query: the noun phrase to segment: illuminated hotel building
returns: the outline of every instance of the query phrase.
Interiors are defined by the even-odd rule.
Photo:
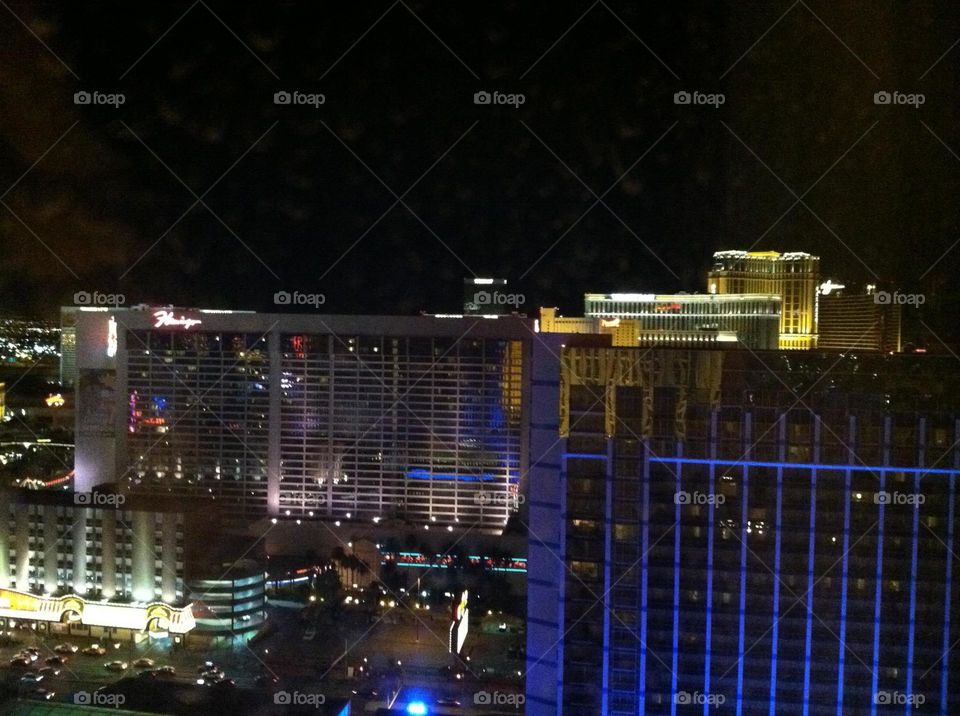
[[[183,599],[183,549],[184,515],[168,503],[165,509],[154,502],[137,501],[137,508],[108,504],[87,506],[75,504],[74,494],[61,491],[8,490],[0,493],[0,567],[0,586],[50,594],[65,590],[81,595],[98,595],[108,599],[121,597],[142,602],[157,600],[173,603]],[[115,496],[99,495],[108,500]]]
[[[82,495],[61,491],[0,490],[0,618],[16,617],[23,621],[60,622],[63,611],[76,614],[67,620],[78,627],[160,629],[151,623],[151,612],[162,613],[165,629],[171,619],[177,623],[170,630],[184,633],[193,628],[191,609],[174,607],[185,603],[184,568],[185,517],[182,509],[165,500],[133,501],[115,507],[117,496],[100,493]],[[77,505],[77,497],[86,501]]]
[[[716,295],[746,293],[774,294],[781,297],[779,349],[816,349],[818,326],[817,305],[819,278],[819,257],[801,252],[754,252],[732,250],[715,252],[713,268],[708,273],[707,285],[708,293]]]
[[[76,483],[79,490],[104,482],[117,482],[126,492],[213,498],[227,517],[244,521],[270,516],[295,519],[378,520],[396,517],[413,522],[501,530],[513,508],[526,457],[524,356],[533,337],[533,321],[517,317],[399,317],[259,314],[244,312],[167,309],[127,310],[80,310],[76,314],[77,417]]]
[[[526,700],[527,716],[717,713],[872,714],[890,710],[944,715],[960,713],[960,604],[954,583],[960,546],[956,526],[960,464],[960,387],[953,358],[814,352],[753,354],[747,351],[663,350],[577,346],[581,337],[543,334],[546,339],[565,342],[558,367],[535,362],[535,378],[544,395],[535,399],[531,481]],[[553,425],[562,438],[558,445],[549,439],[551,401],[561,407]]]
[[[613,345],[629,347],[701,347],[711,345],[739,344],[754,350],[777,349],[780,302],[779,296],[750,294],[732,295],[679,294],[665,295],[627,293],[623,294],[585,294],[584,318],[557,318],[555,309],[541,309],[540,329],[545,332],[608,333],[613,336]]]
[[[899,352],[901,348],[901,326],[902,306],[891,303],[878,303],[874,293],[854,293],[840,289],[821,294],[819,300],[819,330],[818,347],[824,350],[849,351]]]

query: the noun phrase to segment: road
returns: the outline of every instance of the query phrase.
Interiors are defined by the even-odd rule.
[[[77,693],[89,692],[122,678],[136,676],[139,670],[132,667],[134,660],[145,656],[177,668],[177,683],[194,683],[199,665],[210,659],[242,688],[254,688],[258,675],[273,674],[279,681],[267,691],[354,698],[354,709],[361,714],[366,706],[392,699],[400,686],[398,701],[425,700],[436,711],[438,698],[461,703],[449,709],[458,714],[492,713],[491,708],[474,708],[475,699],[500,692],[513,701],[504,713],[523,713],[512,705],[523,692],[522,680],[511,669],[522,670],[522,662],[506,657],[507,651],[520,645],[522,637],[482,633],[477,629],[468,635],[464,653],[472,653],[469,662],[461,662],[448,652],[449,622],[443,614],[425,611],[411,612],[400,608],[372,616],[358,610],[343,609],[335,618],[315,621],[317,636],[311,641],[302,638],[310,624],[302,620],[298,609],[269,608],[274,632],[249,648],[244,642],[232,648],[171,647],[160,642],[111,645],[103,657],[72,655],[58,677],[49,678],[36,685],[56,693],[56,701],[73,701]],[[41,637],[31,631],[17,630],[17,645],[0,647],[0,672],[7,684],[16,688],[20,675],[6,665],[14,654],[26,646],[35,646],[40,652],[37,668],[64,637]],[[131,667],[124,673],[107,672],[103,663],[114,660],[126,661]],[[70,642],[82,648],[94,640],[71,638]],[[376,691],[376,698],[364,699],[364,692]],[[36,687],[32,685],[19,689],[22,695]]]

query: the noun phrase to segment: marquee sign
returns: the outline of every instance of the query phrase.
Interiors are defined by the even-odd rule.
[[[150,630],[182,634],[189,632],[196,626],[191,604],[182,608],[174,608],[162,602],[153,602],[146,604],[125,604],[90,601],[72,593],[62,597],[44,597],[0,587],[0,618],[11,618],[28,621],[62,622],[67,621],[88,625],[131,629],[143,631]]]

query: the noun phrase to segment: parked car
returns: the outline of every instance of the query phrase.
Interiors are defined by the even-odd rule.
[[[149,658],[144,657],[138,659],[133,663],[134,667],[139,668],[154,668],[155,664],[154,660]]]
[[[34,684],[38,683],[43,680],[44,676],[37,672],[30,671],[23,674],[20,678],[21,683],[29,684],[30,683]]]
[[[210,685],[226,678],[225,673],[218,669],[203,672],[197,679],[197,683],[201,685]]]
[[[45,664],[48,666],[63,666],[69,659],[63,656],[56,655],[45,658]]]
[[[65,643],[56,645],[52,650],[58,654],[72,654],[76,653],[80,649],[76,645]]]
[[[92,656],[102,656],[106,654],[107,650],[106,648],[97,644],[93,644],[83,649],[81,653],[85,655]]]
[[[47,678],[55,677],[60,675],[61,671],[59,668],[53,667],[43,667],[37,672]]]
[[[32,666],[32,662],[28,659],[24,658],[20,656],[16,656],[9,661],[9,666],[16,669],[29,668]]]
[[[127,662],[122,661],[118,660],[114,660],[104,664],[104,668],[110,671],[125,671],[128,667]]]
[[[157,673],[170,676],[174,676],[176,674],[176,670],[174,666],[170,665],[162,665],[154,669]]]

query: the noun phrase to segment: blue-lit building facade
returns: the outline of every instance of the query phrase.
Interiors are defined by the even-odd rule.
[[[526,714],[533,716],[564,714],[845,714],[904,713],[957,714],[960,710],[960,601],[957,597],[957,476],[960,472],[958,386],[953,358],[781,352],[756,355],[746,351],[651,350],[579,346],[567,335],[557,369],[535,364],[534,421],[540,420],[542,434],[532,431]],[[563,439],[555,446],[549,439],[551,401],[561,406],[554,426]]]
[[[265,517],[377,522],[398,519],[415,524],[501,530],[513,512],[526,458],[526,354],[533,336],[532,321],[517,317],[345,316],[166,309],[76,311],[77,490],[108,481],[134,493],[182,495],[215,500],[226,518],[244,521]]]

